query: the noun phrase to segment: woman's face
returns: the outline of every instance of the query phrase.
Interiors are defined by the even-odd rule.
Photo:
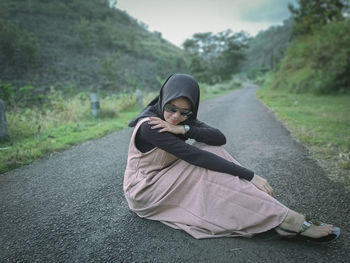
[[[191,105],[189,101],[187,99],[183,98],[179,98],[172,100],[170,103],[175,106],[178,110],[175,112],[169,112],[164,110],[163,113],[164,119],[169,123],[175,125],[177,125],[187,119],[186,117],[182,115],[180,111],[186,110],[191,111]]]

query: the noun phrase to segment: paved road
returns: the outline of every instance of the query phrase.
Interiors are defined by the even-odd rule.
[[[123,130],[94,141],[88,142],[64,152],[54,154],[32,164],[0,176],[0,262],[246,262],[348,262],[350,254],[349,213],[350,195],[342,187],[328,180],[323,170],[310,158],[306,149],[291,138],[289,133],[284,127],[255,97],[256,86],[246,85],[244,89],[237,90],[227,95],[203,102],[200,107],[200,119],[222,130],[227,137],[228,142],[225,148],[247,167],[266,177],[274,188],[279,200],[295,210],[310,214],[317,218],[342,226],[342,238],[332,244],[323,246],[301,242],[281,240],[272,232],[259,235],[251,239],[239,238],[227,238],[196,240],[181,231],[172,229],[158,222],[138,218],[128,210],[122,191],[123,171],[125,167],[127,150],[131,129]]]

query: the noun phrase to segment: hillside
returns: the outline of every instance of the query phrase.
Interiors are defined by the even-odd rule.
[[[248,43],[248,47],[245,52],[246,59],[243,64],[241,70],[248,73],[254,76],[250,77],[257,77],[253,75],[260,70],[267,70],[276,69],[280,61],[283,57],[285,53],[287,48],[291,42],[291,35],[293,26],[293,22],[289,19],[284,21],[283,25],[277,26],[270,26],[267,30],[261,31],[254,37],[250,39]]]
[[[159,88],[159,79],[163,80],[166,76],[173,72],[186,71],[185,55],[182,50],[163,39],[158,32],[149,32],[143,25],[123,11],[109,7],[107,0],[26,0],[17,1],[2,0],[0,4],[0,80],[17,86],[30,85],[42,89],[47,89],[52,85],[58,88],[67,86],[79,89],[98,89],[118,91],[123,91],[138,88]]]
[[[270,83],[272,87],[277,88],[284,87],[293,92],[311,92],[323,94],[341,94],[350,92],[350,34],[350,19],[343,19],[345,20],[331,22],[314,30],[311,34],[306,34],[298,37],[291,44],[281,62],[280,66],[271,79]]]

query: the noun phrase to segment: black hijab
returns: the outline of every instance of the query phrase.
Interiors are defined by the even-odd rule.
[[[190,124],[194,122],[197,118],[199,103],[200,93],[198,84],[192,76],[185,74],[174,74],[168,77],[168,78],[162,86],[159,95],[155,98],[139,113],[137,117],[132,120],[129,124],[130,127],[134,127],[141,118],[148,117],[159,117],[164,120],[163,113],[163,109],[166,104],[175,99],[180,97],[184,97],[188,99],[191,103],[191,110],[193,113],[190,117],[183,122],[183,124]]]

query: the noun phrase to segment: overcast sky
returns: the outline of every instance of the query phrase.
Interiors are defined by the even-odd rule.
[[[273,25],[279,25],[290,16],[288,8],[288,3],[296,4],[296,0],[118,0],[116,7],[125,11],[132,16],[148,25],[150,31],[157,31],[161,32],[163,37],[179,47],[186,39],[191,37],[194,33],[203,32],[211,32],[215,33],[230,29],[234,32],[238,32],[242,30],[246,31],[252,36],[256,35],[260,30],[264,30]]]

